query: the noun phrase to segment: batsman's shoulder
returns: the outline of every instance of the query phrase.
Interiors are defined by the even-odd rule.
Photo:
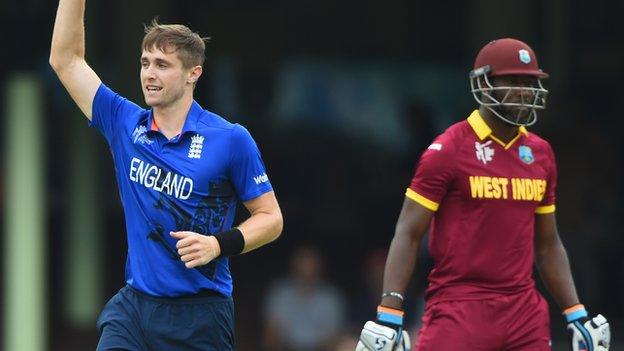
[[[433,155],[435,154],[446,157],[450,157],[456,153],[458,146],[457,146],[464,136],[461,126],[460,127],[458,123],[453,125],[448,128],[442,133],[435,137],[431,144],[427,147],[423,154]]]
[[[527,141],[535,144],[538,145],[546,147],[550,147],[550,143],[544,138],[533,131],[531,130],[526,130],[526,135]]]
[[[526,138],[523,144],[527,146],[531,147],[532,151],[539,154],[548,154],[550,158],[554,158],[554,152],[553,148],[549,142],[544,138],[537,134],[528,130]]]

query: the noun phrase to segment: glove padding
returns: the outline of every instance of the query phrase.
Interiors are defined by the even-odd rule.
[[[567,327],[570,337],[570,350],[575,351],[609,351],[611,334],[609,324],[604,316],[598,314],[597,316],[589,320],[581,319],[570,322]]]
[[[371,321],[367,321],[362,331],[357,345],[355,351],[411,351],[411,346],[410,339],[408,333],[404,330],[401,329],[397,330]]]

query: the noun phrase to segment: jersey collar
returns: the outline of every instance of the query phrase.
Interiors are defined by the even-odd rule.
[[[518,135],[512,139],[509,143],[506,144],[502,141],[494,136],[491,129],[487,124],[480,114],[478,110],[474,110],[468,118],[467,120],[469,124],[479,139],[483,140],[488,137],[498,143],[506,149],[508,149],[518,140],[520,136],[528,136],[528,131],[524,126],[520,126],[518,131]]]
[[[197,132],[198,128],[197,126],[200,118],[204,111],[204,109],[194,100],[193,100],[181,132],[180,135],[182,135],[188,132]],[[153,109],[150,109],[147,119],[147,124],[148,130],[152,131],[159,132],[159,128],[157,124],[153,117]]]

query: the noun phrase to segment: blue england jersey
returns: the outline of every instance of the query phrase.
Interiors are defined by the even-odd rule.
[[[194,100],[180,135],[168,140],[158,129],[153,120],[152,110],[144,109],[117,94],[102,83],[97,92],[92,105],[93,115],[91,125],[97,128],[106,138],[113,156],[118,184],[125,215],[128,249],[125,274],[127,283],[136,289],[152,296],[171,297],[197,293],[203,289],[213,290],[231,297],[232,283],[227,258],[221,258],[194,269],[187,269],[176,252],[176,240],[169,235],[170,231],[191,231],[206,235],[216,234],[232,227],[238,201],[248,201],[272,190],[258,147],[247,130],[240,125],[231,123],[217,115],[204,109]]]

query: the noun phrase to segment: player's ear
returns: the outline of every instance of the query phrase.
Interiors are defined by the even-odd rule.
[[[196,66],[195,66],[189,70],[189,74],[187,79],[187,83],[193,84],[197,82],[203,71],[203,70],[202,66],[198,65]]]

